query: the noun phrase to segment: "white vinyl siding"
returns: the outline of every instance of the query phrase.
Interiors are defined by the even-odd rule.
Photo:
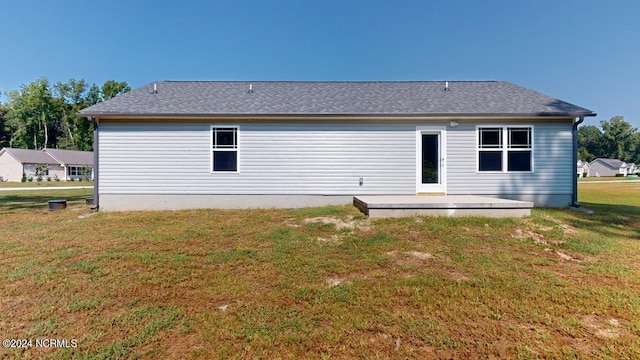
[[[0,176],[2,179],[2,181],[14,181],[19,182],[22,178],[23,169],[23,165],[6,151],[0,153]]]
[[[518,127],[521,123],[494,123],[490,122],[479,124],[463,124],[447,132],[448,156],[447,168],[448,172],[447,194],[501,195],[524,194],[532,195],[537,194],[571,194],[574,166],[572,156],[572,125],[570,120],[563,121],[559,120],[555,122],[547,122],[535,123],[532,140],[535,147],[532,157],[532,169],[535,163],[535,172],[477,172],[477,160],[478,144],[477,139],[478,127],[496,128],[509,127]],[[509,141],[503,137],[503,143]],[[502,165],[506,168],[506,163]]]
[[[417,182],[416,149],[416,126],[439,125],[443,123],[342,123],[336,122],[238,123],[238,172],[226,173],[211,172],[211,128],[215,123],[112,123],[105,121],[100,125],[99,188],[100,194],[155,194],[302,195],[411,195],[416,193]],[[490,127],[519,126],[522,122],[462,122],[455,128],[447,127],[445,136],[446,150],[446,193],[454,195],[564,195],[571,194],[575,165],[572,158],[572,122],[568,119],[530,123],[534,125],[533,135],[535,172],[477,172],[477,126]]]
[[[415,194],[416,153],[415,124],[384,125],[380,124],[307,123],[242,123],[238,125],[238,167],[241,172],[229,174],[211,172],[211,126],[218,125],[205,123],[177,124],[148,123],[144,124],[103,122],[99,128],[100,146],[99,167],[100,193],[127,194],[300,194],[327,195],[382,194]],[[359,178],[363,178],[363,186],[359,185]]]

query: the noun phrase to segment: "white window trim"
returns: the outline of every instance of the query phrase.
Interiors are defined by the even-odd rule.
[[[240,174],[240,126],[233,124],[210,124],[209,137],[210,141],[209,148],[209,156],[210,174],[214,174],[218,175],[223,174]],[[237,165],[236,167],[236,171],[214,171],[213,165],[214,157],[214,151],[235,151],[237,155],[236,156]],[[236,143],[236,148],[213,148],[214,144],[214,139],[213,130],[218,128],[234,128],[236,131]]]
[[[482,125],[476,125],[475,134],[476,140],[475,144],[476,150],[476,173],[481,174],[524,173],[534,173],[535,167],[535,130],[534,125],[503,125],[486,124]],[[508,155],[509,151],[531,151],[531,171],[508,171]],[[480,171],[479,166],[479,157],[480,151],[498,151],[502,152],[502,171]],[[527,128],[531,129],[531,148],[509,148],[508,128]],[[500,148],[488,148],[480,149],[480,140],[479,129],[482,128],[500,128],[502,132],[502,143]]]
[[[416,193],[421,193],[438,192],[447,193],[447,136],[446,134],[447,130],[446,126],[428,125],[418,125],[416,128],[416,154],[415,158],[416,162]],[[421,145],[423,133],[430,134],[439,134],[440,155],[440,184],[422,186],[421,182],[422,176],[422,163],[421,165],[422,150]]]
[[[72,166],[67,166],[67,175],[70,176],[81,176],[81,168],[80,166],[76,166],[70,165]],[[72,174],[72,172],[75,172],[75,174]],[[71,171],[74,170],[76,171]]]

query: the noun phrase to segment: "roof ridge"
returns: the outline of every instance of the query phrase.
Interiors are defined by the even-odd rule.
[[[443,79],[441,80],[161,80],[152,82],[146,85],[163,82],[166,83],[441,83],[445,82],[454,83],[492,83],[501,82],[508,83],[507,81],[499,80],[451,80]]]

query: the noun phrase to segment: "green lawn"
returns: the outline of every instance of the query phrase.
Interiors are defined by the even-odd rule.
[[[636,181],[640,180],[639,178],[618,177],[586,177],[584,178],[580,178],[577,180],[581,183],[584,182],[586,183],[591,182],[612,181],[623,181],[621,182],[628,181]]]
[[[32,192],[0,194],[0,334],[5,338],[77,340],[77,348],[0,349],[0,357],[65,359],[172,358],[639,358],[640,350],[640,182],[608,184],[580,183],[580,202],[597,212],[593,216],[568,210],[536,209],[527,219],[441,218],[416,218],[369,220],[351,206],[285,210],[211,210],[93,214],[81,201],[90,190],[66,190],[65,194],[44,191],[35,198]],[[46,199],[63,196],[73,200],[66,211],[46,212]]]
[[[66,181],[45,181],[39,182],[35,181],[29,182],[0,182],[0,188],[12,188],[35,187],[55,187],[78,186],[92,186],[95,184],[91,181],[72,181],[74,182]]]
[[[25,212],[30,210],[35,211],[39,210],[44,211],[48,209],[48,201],[54,199],[67,199],[67,207],[72,207],[86,203],[85,199],[93,196],[93,189],[70,189],[68,190],[40,190],[36,191],[32,190],[22,191],[0,191],[0,215],[8,213],[18,213],[25,216]],[[2,218],[0,218],[0,223],[2,223]],[[1,224],[0,229],[4,229]],[[55,229],[50,230],[55,231]]]

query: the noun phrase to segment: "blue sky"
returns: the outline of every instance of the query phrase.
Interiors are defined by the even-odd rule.
[[[43,76],[53,83],[74,78],[100,84],[109,79],[128,82],[133,88],[159,80],[506,80],[595,111],[599,116],[586,122],[591,125],[620,114],[635,126],[640,125],[640,0],[557,0],[515,1],[511,0],[389,1],[367,0],[230,1],[46,0],[4,1],[0,11],[1,36],[0,79],[1,102],[7,101],[6,92]]]

